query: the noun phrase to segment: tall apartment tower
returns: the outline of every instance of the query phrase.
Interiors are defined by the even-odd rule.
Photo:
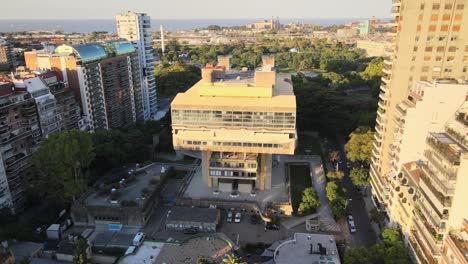
[[[143,13],[135,13],[130,11],[125,14],[121,14],[116,16],[117,24],[117,29],[119,37],[132,43],[137,50],[139,58],[141,75],[141,83],[143,94],[144,119],[148,120],[156,118],[157,108],[156,84],[154,74],[153,38],[151,32],[149,32],[151,25],[151,18]]]
[[[270,64],[264,66],[254,72],[226,71],[226,66],[219,65],[215,67],[207,66],[202,69],[202,79],[186,92],[178,94],[172,102],[171,107],[173,142],[174,149],[182,151],[200,151],[202,159],[202,169],[203,181],[205,185],[221,192],[230,192],[249,193],[255,189],[259,191],[270,190],[272,186],[272,154],[294,154],[297,139],[296,130],[296,102],[290,75],[277,74]],[[228,56],[220,57],[227,65],[230,60]]]
[[[393,188],[388,182],[398,173],[399,168],[395,157],[398,153],[398,149],[394,143],[398,140],[399,104],[408,98],[412,88],[417,81],[430,81],[438,79],[449,79],[466,80],[468,75],[468,14],[468,0],[393,0],[391,13],[395,18],[395,38],[394,45],[387,49],[387,57],[385,58],[380,98],[371,168],[371,182],[374,200],[381,209],[385,209],[389,198],[388,192]]]
[[[6,71],[11,70],[18,65],[17,64],[16,58],[11,45],[9,43],[2,39],[0,39],[0,71]]]
[[[12,82],[0,82],[0,209],[5,208],[11,208],[13,212],[19,212],[23,210],[25,201],[25,193],[27,184],[27,180],[31,174],[31,167],[32,163],[31,156],[33,152],[39,145],[41,138],[41,132],[37,110],[35,102],[25,85],[17,85]]]
[[[66,63],[63,71],[66,75],[69,84],[80,99],[83,115],[88,123],[91,131],[102,130],[113,128],[123,128],[131,126],[138,118],[143,116],[142,103],[142,93],[140,87],[140,75],[138,58],[135,49],[131,43],[124,41],[110,41],[103,43],[92,43],[77,45],[64,45],[57,47],[52,58],[59,57],[58,61],[65,59]]]

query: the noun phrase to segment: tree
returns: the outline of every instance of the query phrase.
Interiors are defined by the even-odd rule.
[[[74,130],[51,136],[42,143],[39,148],[33,155],[33,161],[36,172],[35,176],[33,180],[33,185],[38,194],[42,194],[46,197],[61,201],[68,201],[73,200],[79,195],[86,191],[88,186],[87,184],[89,180],[88,169],[95,156],[93,147],[91,134],[77,130]]]
[[[89,245],[87,239],[83,238],[79,238],[76,243],[73,261],[74,264],[90,264],[93,262],[89,259],[89,255],[88,253],[89,249]]]
[[[334,163],[339,161],[340,159],[340,155],[339,151],[331,151],[329,154],[329,156],[330,162]]]
[[[327,177],[330,179],[336,180],[340,180],[344,178],[344,172],[340,171],[336,171],[336,172],[331,171],[327,173]]]
[[[340,217],[344,216],[346,204],[345,193],[346,190],[338,185],[336,182],[332,181],[327,183],[326,188],[326,194],[329,201],[332,212],[336,218],[340,218]]]
[[[316,210],[320,205],[320,203],[318,199],[318,195],[316,191],[316,190],[311,187],[307,187],[309,188],[304,189],[301,202],[298,210],[300,214],[309,214],[315,212]]]
[[[214,264],[214,262],[208,260],[203,258],[200,258],[197,260],[197,264]]]
[[[354,162],[359,162],[366,165],[370,165],[371,158],[374,138],[374,134],[370,128],[366,127],[360,127],[350,134],[350,138],[348,142],[345,146],[345,150],[349,159]]]
[[[30,264],[31,262],[29,258],[25,256],[26,257],[23,257],[19,263],[20,264]]]
[[[349,175],[352,181],[355,186],[369,186],[370,183],[369,182],[370,179],[368,170],[367,170],[363,168],[354,168],[350,171],[350,175]]]
[[[372,208],[370,212],[370,220],[375,223],[380,227],[384,224],[385,217],[385,213],[380,211],[375,208]]]
[[[344,263],[349,264],[372,264],[376,263],[381,264],[407,264],[411,263],[409,258],[402,238],[398,229],[396,228],[390,228],[383,230],[380,236],[382,241],[374,245],[370,249],[362,248],[358,248],[350,249],[345,252],[344,259]]]
[[[238,257],[234,254],[230,254],[232,255],[229,255],[222,260],[222,263],[227,264],[248,264],[245,262],[241,261],[239,257]]]
[[[346,250],[346,251],[344,255],[344,263],[349,264],[373,264],[370,254],[371,253],[369,249],[363,248],[353,248]]]

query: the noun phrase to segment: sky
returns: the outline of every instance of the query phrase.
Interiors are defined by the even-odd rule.
[[[372,17],[383,18],[389,17],[391,5],[391,0],[39,0],[1,0],[2,15],[0,19],[113,19],[117,13],[122,13],[128,10],[147,13],[154,19],[237,19],[268,18],[272,16],[278,16],[282,18],[306,18],[323,19],[328,18],[332,19],[341,18],[368,18]]]

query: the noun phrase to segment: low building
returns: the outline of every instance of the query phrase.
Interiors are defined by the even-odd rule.
[[[281,264],[288,264],[292,263],[299,264],[318,264],[322,263],[333,264],[341,264],[334,236],[330,235],[318,234],[296,233],[293,239],[285,241],[276,248],[274,252],[274,263]]]
[[[381,41],[363,40],[358,40],[357,43],[357,48],[364,50],[367,57],[381,57],[385,56],[387,47],[389,47],[390,43]]]
[[[167,214],[166,224],[166,228],[170,230],[176,230],[181,231],[188,228],[195,228],[201,232],[215,232],[220,220],[220,213],[219,209],[205,208],[178,207],[173,207]]]
[[[137,172],[116,183],[112,183],[105,186],[98,186],[96,191],[86,194],[74,203],[71,208],[71,215],[75,225],[84,226],[91,226],[103,228],[107,228],[111,230],[120,230],[123,226],[140,228],[145,226],[152,214],[154,210],[161,202],[160,192],[167,175],[171,173],[172,168],[161,173],[161,166],[157,165],[151,167]]]

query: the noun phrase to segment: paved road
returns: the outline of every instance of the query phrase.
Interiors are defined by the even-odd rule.
[[[340,224],[345,237],[350,238],[348,239],[350,247],[368,247],[376,243],[376,235],[371,227],[371,223],[368,212],[366,208],[364,200],[361,194],[359,193],[349,177],[349,170],[346,165],[348,161],[344,149],[346,142],[341,135],[337,135],[336,139],[339,146],[340,157],[342,162],[339,169],[345,172],[345,176],[343,180],[343,185],[346,189],[347,199],[352,199],[347,206],[347,211],[353,215],[357,231],[355,234],[350,234],[346,221],[341,221]]]

